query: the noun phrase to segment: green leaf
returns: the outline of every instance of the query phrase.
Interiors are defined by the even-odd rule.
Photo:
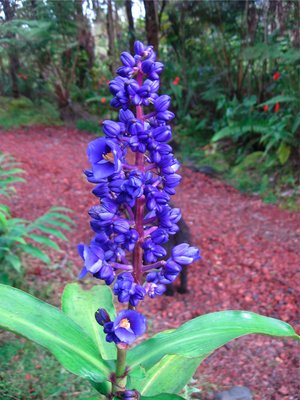
[[[143,396],[141,396],[141,400],[183,400],[183,397],[179,396],[180,395],[165,393],[161,393],[161,394],[154,396],[147,397]]]
[[[0,204],[0,213],[3,213],[4,215],[9,217],[10,215],[10,208],[7,206],[3,204]]]
[[[51,261],[48,255],[38,248],[30,244],[26,244],[26,245],[21,244],[20,247],[20,249],[31,256],[39,259],[47,264],[49,264]]]
[[[46,214],[47,217],[52,218],[61,219],[66,221],[72,225],[75,225],[75,222],[69,217],[61,213],[57,212],[53,212],[50,210],[51,211]]]
[[[4,214],[0,213],[0,228],[1,230],[5,230],[7,226],[7,219]]]
[[[93,342],[85,332],[70,318],[66,314],[54,307],[20,290],[4,285],[0,285],[0,324],[4,329],[9,330],[25,337],[41,345],[49,350],[61,363],[65,368],[71,372],[84,378],[98,382],[102,382],[108,379],[110,372],[108,363],[100,358],[98,351]]]
[[[49,234],[58,238],[66,241],[68,240],[66,236],[60,231],[57,229],[50,227],[37,224],[36,225],[35,223],[30,225],[30,231],[37,229],[41,231]]]
[[[38,243],[43,244],[54,249],[58,251],[60,250],[60,247],[52,240],[46,237],[35,234],[29,234],[28,237],[33,240],[37,242]]]
[[[262,107],[266,105],[273,105],[277,103],[286,102],[295,102],[296,100],[297,99],[293,96],[283,95],[278,95],[263,103],[259,104],[258,108],[259,107]]]
[[[222,311],[201,316],[187,322],[175,330],[160,333],[148,340],[138,345],[128,352],[127,362],[132,369],[139,365],[143,365],[147,370],[168,354],[175,354],[187,357],[198,357],[202,360],[215,350],[233,339],[252,333],[276,336],[288,337],[300,340],[300,339],[290,325],[282,321],[245,311]]]
[[[236,122],[229,126],[223,128],[215,133],[212,138],[212,142],[216,142],[222,139],[226,138],[230,138],[235,141],[245,134],[254,132],[264,134],[270,134],[270,124],[266,121],[259,121],[252,120],[246,121]]]
[[[65,223],[61,221],[51,218],[48,219],[48,218],[43,221],[46,225],[47,224],[53,225],[64,229],[67,231],[71,231],[71,228]]]
[[[83,290],[78,283],[71,283],[65,287],[62,298],[62,310],[79,325],[90,337],[92,339],[103,359],[108,360],[112,360],[116,359],[116,349],[113,344],[106,342],[105,335],[102,327],[95,321],[95,312],[100,308],[104,308],[109,314],[112,320],[115,319],[116,312],[112,300],[112,293],[110,288],[105,285],[98,285],[89,290]]]
[[[21,273],[21,262],[19,257],[12,253],[5,256],[5,261],[9,263],[18,273]]]
[[[281,142],[281,143],[278,149],[277,150],[277,155],[279,160],[282,166],[283,165],[288,161],[288,160],[290,156],[291,152],[291,146],[290,146],[284,142]]]
[[[130,387],[131,387],[139,391],[142,395],[149,396],[153,396],[162,392],[169,393],[177,393],[190,381],[202,359],[185,357],[176,355],[165,355],[159,362],[149,369],[142,379],[138,379],[130,375]]]

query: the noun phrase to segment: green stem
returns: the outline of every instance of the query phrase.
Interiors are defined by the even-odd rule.
[[[117,347],[117,355],[116,372],[115,379],[113,383],[112,392],[113,395],[116,396],[118,392],[124,392],[126,388],[127,377],[126,368],[126,349],[121,349]]]

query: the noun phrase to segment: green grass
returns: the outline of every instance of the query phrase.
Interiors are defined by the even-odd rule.
[[[51,104],[43,100],[41,100],[38,104],[34,104],[31,100],[25,97],[21,97],[17,99],[13,99],[4,97],[0,97],[0,128],[7,129],[16,128],[21,126],[44,125],[62,125],[57,109]]]
[[[24,400],[33,399],[45,400],[64,399],[78,399],[82,400],[97,395],[97,392],[92,388],[88,382],[76,376],[71,374],[61,367],[60,363],[50,354],[42,348],[24,339],[17,337],[10,333],[5,333],[0,343],[1,347],[0,360],[1,367],[0,372],[0,396],[1,400],[8,399]]]

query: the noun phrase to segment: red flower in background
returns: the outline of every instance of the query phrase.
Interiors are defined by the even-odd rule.
[[[276,103],[274,108],[274,112],[277,113],[278,112],[280,107],[279,104],[280,103]]]
[[[100,101],[103,105],[104,104],[107,102],[107,99],[104,97],[102,97]]]
[[[265,104],[263,108],[264,112],[267,112],[269,108],[270,107],[266,104],[266,106]]]
[[[20,73],[17,75],[20,79],[21,79],[25,81],[28,79],[28,76],[24,74]]]
[[[280,74],[277,70],[273,75],[273,79],[276,81],[280,78]]]
[[[180,77],[176,76],[172,83],[174,84],[172,85],[176,85],[175,86],[179,84],[180,80]]]

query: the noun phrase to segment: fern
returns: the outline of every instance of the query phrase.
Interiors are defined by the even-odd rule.
[[[13,157],[4,153],[0,152],[0,195],[8,197],[10,193],[15,191],[14,184],[20,182],[25,182],[25,179],[17,175],[26,173],[23,169],[19,168],[19,163],[15,162]]]
[[[234,141],[237,141],[241,137],[249,133],[253,133],[268,134],[270,133],[270,124],[266,121],[260,121],[250,120],[248,121],[235,122],[231,125],[226,127],[216,132],[212,138],[212,142],[216,142],[222,139],[226,138],[230,138]]]
[[[0,205],[0,263],[11,267],[20,273],[21,271],[21,254],[25,253],[44,262],[49,265],[50,259],[44,249],[48,247],[57,251],[61,251],[60,246],[52,239],[55,237],[63,240],[67,240],[66,236],[63,234],[62,230],[70,231],[75,224],[71,218],[65,212],[71,213],[70,209],[54,207],[33,222],[24,219],[16,218],[11,218],[8,206]]]
[[[70,216],[71,210],[64,207],[53,207],[47,212],[34,221],[30,221],[20,218],[12,218],[10,208],[4,204],[0,204],[0,263],[3,268],[13,269],[19,273],[23,272],[21,258],[23,252],[48,264],[50,263],[50,257],[46,254],[45,249],[50,248],[56,251],[62,251],[54,239],[68,240],[62,231],[70,231],[75,224]],[[26,181],[18,175],[26,172],[19,167],[19,163],[15,162],[13,157],[4,153],[0,153],[0,194],[6,196],[15,190],[13,184]]]

